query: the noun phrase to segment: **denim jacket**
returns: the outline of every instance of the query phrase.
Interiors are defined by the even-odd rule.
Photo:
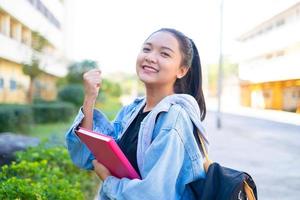
[[[161,199],[168,200],[187,199],[192,200],[193,198],[190,187],[187,184],[195,180],[206,177],[203,167],[203,158],[199,150],[193,134],[194,125],[199,130],[207,144],[207,138],[201,124],[199,106],[192,96],[184,94],[175,94],[166,97],[157,104],[141,123],[138,139],[137,152],[137,161],[142,180],[136,179],[131,180],[126,178],[119,179],[113,176],[108,176],[103,183],[100,192],[100,199],[127,199],[138,200],[143,199],[152,200],[157,200]],[[139,111],[145,104],[145,98],[137,98],[133,103],[122,108],[113,123],[110,123],[104,115],[98,110],[94,110],[93,123],[93,131],[100,132],[112,136],[115,140],[119,140],[130,124],[137,115]],[[93,169],[92,162],[94,158],[92,154],[80,140],[74,132],[75,128],[80,124],[85,115],[80,110],[66,136],[67,147],[72,160],[78,167],[86,169]]]

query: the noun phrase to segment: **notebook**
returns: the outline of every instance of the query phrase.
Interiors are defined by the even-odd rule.
[[[109,136],[99,133],[94,132],[90,130],[80,127],[78,131],[76,132],[79,137],[83,143],[85,143],[88,148],[92,153],[95,157],[97,161],[104,165],[110,172],[114,177],[121,178],[125,177],[131,179],[140,179],[138,174],[132,166],[128,160],[113,138]]]

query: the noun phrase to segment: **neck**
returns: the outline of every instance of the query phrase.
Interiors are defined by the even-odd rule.
[[[151,110],[165,97],[174,94],[173,86],[170,88],[155,86],[146,86],[146,104],[144,108],[144,112],[146,112]]]

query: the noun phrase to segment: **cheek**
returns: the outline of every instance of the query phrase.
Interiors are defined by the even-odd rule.
[[[168,60],[167,62],[163,62],[164,67],[165,65],[165,70],[169,72],[171,74],[175,74],[178,70],[180,67],[180,63],[175,60]]]
[[[137,76],[138,75],[140,70],[141,70],[140,66],[141,66],[143,59],[143,55],[140,53],[139,53],[136,59],[136,67],[135,68]]]
[[[136,60],[136,67],[138,67],[140,63],[141,63],[143,59],[143,55],[140,53],[139,53]]]

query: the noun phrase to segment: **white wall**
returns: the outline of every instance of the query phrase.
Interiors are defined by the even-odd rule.
[[[26,0],[0,0],[0,7],[5,11],[18,20],[23,24],[33,30],[38,32],[44,37],[52,43],[55,47],[59,49],[63,49],[63,36],[62,31],[58,29],[52,24],[35,8]],[[51,0],[49,1],[42,1],[58,20],[62,23],[64,13],[63,9],[63,5],[56,0]]]
[[[272,29],[240,43],[239,61],[239,78],[243,80],[247,80],[255,83],[272,81],[276,81],[294,79],[299,79],[300,77],[300,16],[295,14],[287,19],[285,19],[285,23],[280,26],[275,26],[276,21],[270,21],[273,25]],[[296,48],[298,49],[290,52],[290,48]],[[282,55],[276,56],[278,52],[282,52]],[[273,56],[267,59],[267,55],[271,55]]]
[[[268,53],[269,53],[276,50],[280,50],[285,48],[300,41],[300,17],[299,20],[295,21],[292,23],[286,24],[282,26],[277,28],[273,28],[273,30],[269,32],[263,34],[252,39],[250,39],[242,43],[241,42],[240,49],[242,50],[240,53],[240,60],[244,60]]]
[[[5,59],[13,61],[17,63],[29,62],[31,57],[32,51],[29,47],[19,42],[1,34],[0,35],[0,57]]]
[[[294,53],[268,60],[255,60],[251,62],[244,62],[239,65],[239,75],[240,79],[250,81],[255,83],[273,81],[285,80],[294,79],[300,79],[300,51]]]

